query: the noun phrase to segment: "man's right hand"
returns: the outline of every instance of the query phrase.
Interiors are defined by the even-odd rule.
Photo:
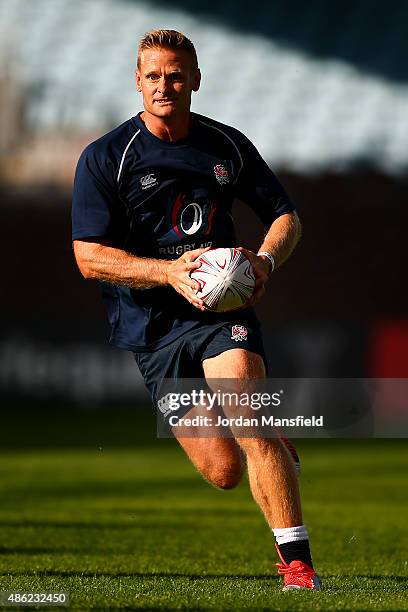
[[[179,258],[170,262],[167,268],[167,283],[171,286],[194,306],[202,311],[206,311],[203,301],[197,296],[194,290],[198,290],[200,288],[199,284],[190,277],[191,271],[202,266],[198,259],[202,254],[210,250],[211,246],[206,248],[201,248],[186,252]]]

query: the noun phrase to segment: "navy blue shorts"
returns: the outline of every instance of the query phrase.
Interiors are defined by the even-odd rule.
[[[156,408],[159,397],[161,384],[164,379],[177,379],[188,378],[198,379],[204,377],[202,362],[206,359],[220,354],[225,351],[236,348],[244,349],[259,354],[263,359],[267,370],[267,362],[263,345],[260,327],[247,321],[240,323],[238,317],[235,322],[202,325],[191,330],[168,345],[152,352],[143,352],[133,353],[142,376]]]

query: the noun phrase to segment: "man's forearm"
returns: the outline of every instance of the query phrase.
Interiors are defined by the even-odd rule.
[[[131,255],[120,249],[96,243],[80,241],[74,241],[74,251],[78,265],[84,277],[88,279],[95,279],[132,288],[144,289],[167,284],[167,270],[170,262],[162,260],[137,257]]]
[[[259,252],[267,252],[271,254],[275,261],[275,268],[280,265],[290,256],[301,236],[301,227],[299,219],[296,213],[289,213],[281,216],[274,221],[265,237],[263,242],[258,251]]]

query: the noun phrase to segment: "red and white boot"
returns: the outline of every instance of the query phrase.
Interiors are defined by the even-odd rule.
[[[302,561],[294,560],[289,564],[286,563],[281,554],[278,546],[276,544],[275,546],[282,563],[275,563],[278,569],[278,573],[284,576],[284,582],[283,591],[307,589],[316,591],[321,589],[322,587],[320,579],[315,570]]]

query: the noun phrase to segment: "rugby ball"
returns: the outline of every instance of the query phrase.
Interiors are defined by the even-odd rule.
[[[255,283],[255,277],[251,263],[243,253],[234,248],[219,248],[208,251],[197,259],[202,265],[191,272],[191,276],[201,287],[195,292],[203,301],[207,309],[217,312],[224,312],[236,309],[244,305],[253,294]]]

